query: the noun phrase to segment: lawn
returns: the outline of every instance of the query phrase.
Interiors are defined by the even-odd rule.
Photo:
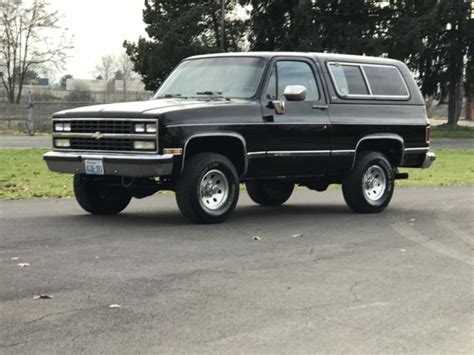
[[[443,125],[444,126],[436,126],[431,128],[431,137],[434,138],[474,138],[474,127],[464,127],[460,126],[455,129],[449,128]]]
[[[57,197],[72,197],[72,182],[71,175],[63,174],[56,174],[49,172],[41,156],[47,150],[39,149],[0,149],[0,199],[15,199]],[[474,150],[437,150],[437,160],[431,168],[426,170],[416,169],[401,169],[410,174],[410,179],[397,182],[399,186],[445,186],[474,185]]]
[[[71,175],[63,174],[52,174],[47,168],[41,156],[48,150],[38,149],[0,149],[0,199],[20,199],[40,197],[65,197],[72,196],[72,182]]]

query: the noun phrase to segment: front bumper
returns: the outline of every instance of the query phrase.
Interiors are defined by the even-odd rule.
[[[104,168],[105,175],[112,175],[132,177],[149,177],[168,176],[172,174],[173,168],[173,160],[174,156],[170,154],[164,155],[143,155],[108,154],[69,152],[54,152],[45,153],[43,157],[51,171],[62,173],[85,174],[84,159],[102,160]]]
[[[435,153],[431,152],[427,152],[429,153],[426,153],[424,160],[422,164],[421,168],[424,169],[430,168],[433,163],[436,159],[436,157]]]

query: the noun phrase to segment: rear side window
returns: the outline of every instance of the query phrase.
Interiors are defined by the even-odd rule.
[[[371,88],[373,95],[380,96],[408,96],[408,92],[405,84],[400,73],[397,68],[388,66],[363,66],[363,70],[364,70]]]
[[[409,98],[409,93],[405,82],[397,67],[386,65],[370,65],[346,63],[330,63],[329,68],[332,79],[337,91],[340,96],[367,99],[371,99],[380,97],[386,99],[405,99]]]
[[[333,77],[336,85],[340,94],[347,96],[348,95],[370,95],[366,84],[360,66],[350,65],[331,64],[330,66]]]

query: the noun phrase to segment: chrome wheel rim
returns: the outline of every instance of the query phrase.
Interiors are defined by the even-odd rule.
[[[379,165],[374,165],[369,167],[363,177],[362,182],[362,188],[364,195],[365,199],[370,203],[375,203],[379,201],[385,193],[387,184],[387,180],[386,175],[384,171]]]
[[[215,211],[221,208],[226,202],[228,198],[229,192],[229,184],[227,179],[225,175],[222,171],[214,169],[206,173],[201,179],[199,191],[200,197],[199,201],[202,207],[206,209],[211,211]]]

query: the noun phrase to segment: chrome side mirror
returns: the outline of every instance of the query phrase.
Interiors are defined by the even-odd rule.
[[[290,85],[285,88],[285,89],[283,94],[288,101],[303,101],[306,99],[307,91],[306,87],[301,85]]]

